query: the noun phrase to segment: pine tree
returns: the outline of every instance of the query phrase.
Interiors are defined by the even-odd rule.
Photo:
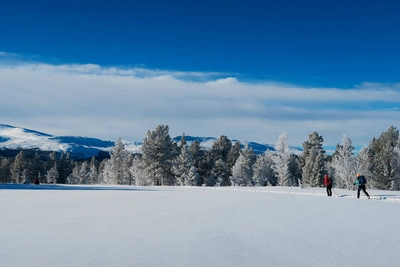
[[[40,177],[46,173],[44,164],[43,163],[40,158],[40,156],[38,152],[36,152],[33,157],[28,160],[28,174],[30,182],[32,182],[37,178],[40,180],[44,179],[42,178],[44,177]]]
[[[88,161],[83,161],[79,169],[79,178],[80,176],[79,184],[90,184],[90,165]]]
[[[98,184],[99,182],[98,167],[99,163],[98,162],[95,158],[94,155],[91,159],[90,165],[89,176],[89,183],[92,184]]]
[[[106,184],[127,184],[127,179],[130,175],[126,167],[128,164],[128,153],[120,137],[115,143],[110,154],[110,159],[105,162],[103,173],[103,182]]]
[[[75,165],[73,169],[71,174],[67,177],[67,179],[66,183],[69,184],[80,184],[80,167],[78,163],[76,162],[75,161]]]
[[[57,168],[58,176],[57,183],[64,184],[66,183],[68,177],[72,172],[72,170],[74,166],[73,162],[70,157],[70,155],[69,153],[65,154],[66,153],[62,152],[59,159],[57,164]]]
[[[181,142],[181,147],[180,145],[181,150],[180,155],[174,160],[173,167],[173,172],[175,176],[177,186],[178,185],[193,185],[193,181],[188,181],[193,179],[193,171],[197,171],[194,165],[194,162],[193,157],[188,148],[186,144],[186,143]]]
[[[230,184],[230,174],[231,172],[226,163],[222,159],[219,159],[215,162],[212,170],[212,174],[216,179],[216,183],[221,186],[229,186]]]
[[[221,135],[213,144],[211,148],[211,155],[215,163],[218,159],[222,159],[225,163],[227,160],[229,151],[230,151],[232,146],[232,142],[226,137],[228,136]]]
[[[46,179],[47,183],[52,183],[56,184],[59,176],[57,165],[56,162],[53,167],[48,171],[47,172]]]
[[[18,183],[24,183],[25,181],[23,175],[24,170],[27,168],[27,164],[25,155],[24,151],[20,151],[18,155],[15,157],[14,161],[11,165],[11,177],[13,182]]]
[[[309,134],[309,139],[303,143],[303,152],[300,163],[302,168],[302,186],[308,186],[315,187],[323,185],[323,176],[326,171],[326,151],[322,148],[323,138],[316,132],[311,133],[313,134]]]
[[[274,163],[273,160],[273,153],[270,151],[268,151],[258,156],[256,161],[254,165],[253,166],[253,177],[255,185],[260,186],[272,185],[276,185],[277,181],[275,172],[273,168]]]
[[[202,155],[199,159],[198,167],[199,179],[199,185],[203,185],[204,184],[208,186],[214,186],[216,182],[214,175],[212,175],[212,169],[214,165],[213,159],[210,152],[210,151],[205,150],[207,151],[202,151]]]
[[[289,164],[290,181],[290,184],[293,186],[299,186],[299,182],[301,175],[301,171],[299,163],[299,159],[297,155],[293,154],[291,154]]]
[[[232,146],[229,152],[228,151],[227,164],[228,168],[231,169],[235,165],[236,161],[238,158],[240,154],[241,147],[241,143],[238,141],[236,141]]]
[[[153,131],[148,131],[147,136],[144,140],[142,146],[142,160],[144,161],[146,176],[152,178],[154,182],[152,183],[155,185],[175,185],[175,177],[172,172],[172,164],[177,154],[177,145],[172,140],[169,134],[169,126],[160,125]]]
[[[256,156],[252,148],[249,148],[247,144],[246,144],[244,148],[241,151],[239,157],[236,162],[234,166],[232,168],[232,178],[235,185],[252,186],[254,185],[253,176],[253,166],[256,161]]]
[[[137,155],[134,159],[130,171],[133,178],[133,183],[137,186],[144,186],[153,185],[154,181],[154,178],[150,176],[147,176],[146,168],[146,164],[143,159],[141,155]]]
[[[1,159],[0,170],[0,183],[10,183],[12,178],[11,177],[11,168],[12,160],[9,158],[0,158]]]
[[[398,147],[399,137],[399,131],[395,127],[391,126],[388,130],[382,133],[379,138],[373,139],[369,146],[370,150],[369,165],[372,176],[367,178],[373,183],[371,183],[376,189],[389,190],[398,190],[399,186],[400,172]]]
[[[331,165],[334,169],[335,183],[337,187],[342,188],[351,189],[353,186],[354,180],[356,176],[357,170],[357,162],[356,158],[353,153],[354,147],[351,140],[344,135],[342,139],[341,145],[337,145],[335,153],[333,155]]]
[[[275,153],[273,159],[275,164],[273,166],[278,178],[278,185],[281,186],[286,186],[291,185],[291,178],[289,170],[289,166],[291,158],[291,152],[290,152],[288,139],[286,133],[284,133],[279,136],[279,138],[275,147]]]
[[[186,147],[187,149],[187,143],[185,133],[182,133],[181,139],[179,143],[179,148],[181,151],[182,147]]]

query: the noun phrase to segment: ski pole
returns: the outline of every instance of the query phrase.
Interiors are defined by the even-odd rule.
[[[337,196],[339,196],[333,188],[332,190]]]

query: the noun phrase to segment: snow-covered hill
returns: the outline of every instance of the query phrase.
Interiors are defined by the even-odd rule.
[[[97,155],[102,152],[109,152],[114,145],[114,141],[108,140],[102,140],[88,137],[72,136],[55,136],[37,131],[9,125],[0,124],[0,150],[9,149],[38,149],[44,151],[49,151],[68,152],[75,158],[89,158]],[[203,148],[210,148],[217,138],[211,137],[198,137],[186,136],[187,143],[190,144],[197,139]],[[274,150],[274,146],[269,144],[262,144],[253,142],[241,141],[242,145],[247,143],[258,155],[268,150]],[[142,142],[127,141],[123,141],[125,145],[126,149],[134,153],[140,153]],[[292,151],[297,154],[301,152],[299,148],[292,147]],[[172,139],[177,142],[181,141],[181,136],[178,136]],[[234,143],[236,140],[232,140]]]

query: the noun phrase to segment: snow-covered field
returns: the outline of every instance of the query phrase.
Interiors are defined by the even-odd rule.
[[[327,197],[323,188],[302,189],[285,187],[249,188],[244,187],[220,188],[96,186],[33,185],[0,185],[0,266],[50,267],[57,266],[200,266],[293,266],[298,267],[327,266],[400,267],[400,192],[367,190],[373,199],[367,200],[363,194],[361,199],[355,198],[356,192],[336,189],[334,193],[343,197]]]

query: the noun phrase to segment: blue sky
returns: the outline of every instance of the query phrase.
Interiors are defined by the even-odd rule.
[[[230,116],[232,128],[226,126],[207,132],[188,127],[195,122],[186,122],[188,135],[212,135],[225,134],[234,139],[254,139],[267,142],[275,141],[281,132],[286,131],[290,140],[290,122],[300,123],[304,129],[299,138],[294,138],[297,145],[308,138],[306,132],[321,131],[334,126],[322,127],[332,121],[347,125],[345,121],[365,111],[374,113],[366,119],[357,117],[357,122],[366,124],[371,131],[370,137],[354,137],[357,144],[361,145],[399,121],[400,27],[400,1],[151,1],[0,1],[0,62],[5,73],[14,70],[15,79],[29,80],[25,75],[46,79],[48,75],[43,71],[65,71],[71,80],[66,79],[66,83],[79,84],[79,77],[90,74],[103,78],[112,75],[143,79],[139,84],[152,80],[143,87],[153,88],[154,78],[168,76],[173,77],[171,84],[177,82],[189,91],[192,86],[198,91],[209,92],[204,87],[208,81],[231,86],[226,93],[251,99],[245,105],[247,111],[233,108],[224,110],[217,108],[226,104],[223,97],[215,105],[215,111]],[[253,128],[258,123],[270,124],[282,120],[288,124],[270,130],[276,138],[252,134],[252,131],[268,130]],[[30,121],[30,126],[37,130],[54,130],[67,133],[58,126],[50,127],[50,117],[46,123],[40,124],[44,119],[37,114],[35,124]],[[163,112],[156,113],[157,108],[150,105],[147,112],[153,113],[153,124],[168,124],[170,117],[163,119]],[[26,123],[10,110],[3,108],[3,123]],[[247,124],[240,127],[253,127],[246,132],[235,129],[233,116],[244,117],[248,113]],[[100,136],[93,131],[82,132],[99,137],[117,139],[118,132],[106,134],[99,124],[92,128],[102,132]],[[341,140],[341,134],[352,135],[340,127],[328,141],[333,145]],[[1,91],[25,87],[14,80],[0,85]],[[310,94],[314,88],[319,98],[285,97],[285,89],[298,96]],[[282,93],[272,101],[270,97],[277,89]],[[89,114],[90,105],[86,110],[82,103],[81,114]],[[252,106],[260,105],[259,111],[247,112]],[[216,119],[211,115],[205,115],[203,122]],[[27,67],[16,74],[15,65]],[[383,124],[377,127],[376,123],[371,121],[374,116]],[[348,127],[358,127],[358,123],[348,121]],[[111,88],[103,87],[101,94],[106,95]],[[269,95],[256,99],[261,91]],[[96,86],[96,81],[89,81],[87,86]],[[211,91],[204,99],[215,96]],[[183,120],[178,131],[184,130]],[[182,98],[181,91],[174,99]],[[171,108],[176,106],[171,97]],[[113,105],[121,106],[116,99]],[[267,117],[268,121],[255,120]],[[291,108],[298,111],[284,112]],[[132,114],[138,118],[144,114]],[[37,69],[38,63],[45,67]],[[137,96],[137,92],[132,92],[132,97]],[[347,113],[339,118],[340,112]],[[144,124],[143,129],[151,127]],[[80,90],[92,90],[85,87]],[[389,115],[381,113],[390,111]],[[114,111],[120,115],[124,112]]]
[[[400,1],[392,1],[224,1],[61,1],[2,1],[0,16],[1,50],[28,55],[38,55],[47,60],[75,63],[94,63],[102,65],[142,65],[151,68],[198,71],[211,71],[235,73],[244,79],[269,80],[311,86],[325,86],[350,87],[363,82],[397,82],[400,69]]]

